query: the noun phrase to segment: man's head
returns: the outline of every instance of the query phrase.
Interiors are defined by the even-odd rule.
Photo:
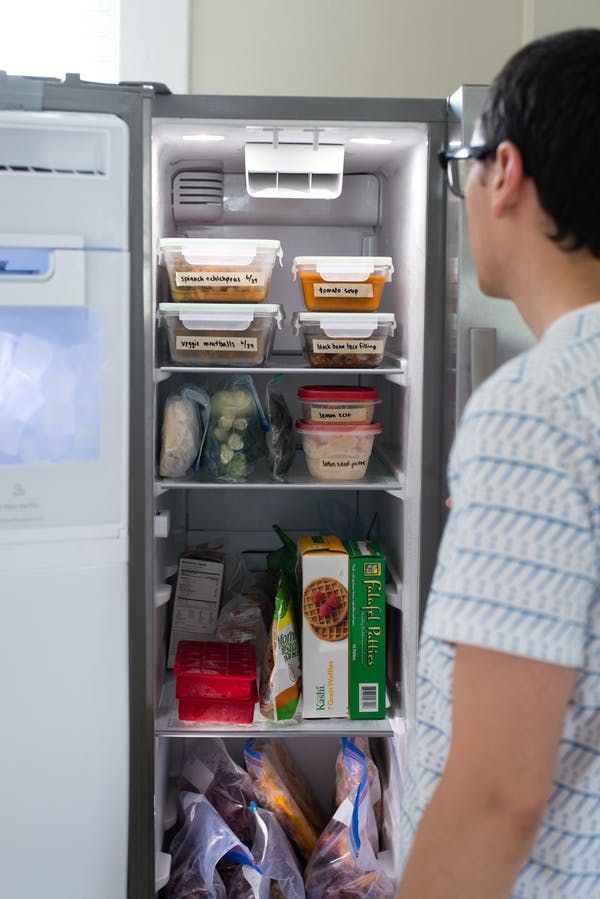
[[[527,241],[527,237],[542,239],[558,251],[600,258],[600,30],[591,29],[560,33],[532,42],[519,51],[507,62],[490,87],[478,126],[477,142],[485,144],[492,152],[485,160],[473,162],[468,184],[467,198],[472,248],[482,289],[495,296],[510,296],[509,287],[511,259]]]

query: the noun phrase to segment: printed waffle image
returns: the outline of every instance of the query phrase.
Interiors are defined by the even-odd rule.
[[[347,589],[337,580],[329,578],[321,578],[311,582],[304,590],[304,615],[313,633],[320,639],[331,643],[348,638],[348,620],[349,598]]]

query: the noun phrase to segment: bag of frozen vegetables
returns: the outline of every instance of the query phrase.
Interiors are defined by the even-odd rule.
[[[268,425],[251,377],[247,375],[233,375],[225,378],[211,397],[211,411],[204,456],[208,470],[215,479],[235,482],[246,480],[253,470],[255,462],[267,453],[265,435]]]

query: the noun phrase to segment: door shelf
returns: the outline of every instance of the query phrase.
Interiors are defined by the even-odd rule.
[[[156,717],[155,732],[158,737],[237,737],[245,739],[252,737],[275,737],[328,735],[332,736],[363,735],[371,737],[390,736],[394,733],[393,721],[399,717],[399,711],[391,708],[386,719],[371,720],[325,719],[303,719],[297,722],[275,724],[261,717],[257,706],[255,722],[250,725],[237,725],[199,722],[195,723],[183,722],[178,719],[174,675],[169,672],[164,683],[160,706]]]
[[[360,480],[343,480],[321,481],[315,479],[309,474],[303,452],[297,452],[292,467],[282,482],[274,480],[267,470],[266,461],[258,463],[249,481],[238,483],[211,480],[206,472],[197,472],[192,477],[176,478],[157,478],[155,482],[155,493],[159,494],[168,489],[191,490],[222,489],[251,490],[263,489],[284,490],[303,489],[320,490],[373,490],[392,491],[396,494],[402,494],[404,486],[404,477],[402,473],[392,469],[391,462],[385,461],[374,454],[371,458],[366,475]]]
[[[165,365],[156,370],[155,381],[162,380],[174,373],[191,374],[195,373],[202,374],[212,373],[225,375],[231,372],[244,373],[255,375],[291,374],[314,375],[321,377],[333,375],[338,376],[381,375],[393,381],[401,386],[406,386],[407,380],[407,364],[404,358],[386,355],[383,365],[377,368],[317,368],[309,366],[302,355],[286,354],[274,354],[266,365],[257,367],[247,367],[243,366],[231,367]]]

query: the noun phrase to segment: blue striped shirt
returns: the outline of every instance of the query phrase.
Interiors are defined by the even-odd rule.
[[[600,899],[600,302],[569,313],[554,322],[534,348],[503,366],[473,395],[465,410],[449,462],[449,481],[454,504],[444,533],[424,623],[420,650],[416,739],[411,749],[404,796],[402,850],[407,857],[417,824],[443,771],[450,742],[454,643],[466,643],[579,669],[567,710],[553,788],[533,849],[513,888],[512,899]]]

